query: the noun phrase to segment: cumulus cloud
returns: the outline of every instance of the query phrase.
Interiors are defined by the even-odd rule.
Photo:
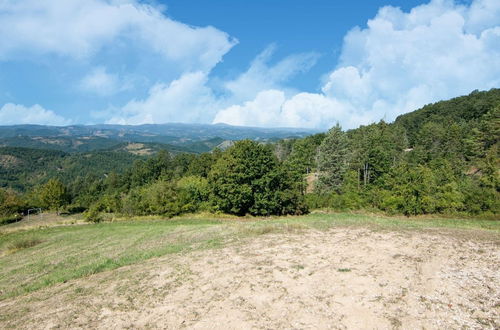
[[[268,90],[258,93],[254,100],[245,102],[243,105],[234,105],[218,112],[213,122],[216,123],[229,123],[233,125],[249,125],[249,123],[254,126],[266,126],[270,123],[276,122],[276,119],[280,117],[280,110],[281,106],[285,101],[285,95],[283,91],[277,90]]]
[[[489,0],[474,0],[470,6],[458,5],[452,1],[436,0],[414,8],[409,13],[390,6],[381,8],[376,16],[368,21],[366,29],[354,28],[345,36],[339,64],[328,76],[319,94],[301,93],[284,100],[282,95],[274,91],[270,93],[263,92],[255,100],[221,110],[213,121],[245,125],[261,124],[266,117],[265,126],[281,126],[330,127],[337,121],[349,128],[381,119],[393,120],[397,115],[413,110],[428,103],[469,93],[475,89],[488,89],[500,86],[500,2]]]
[[[64,118],[56,114],[52,110],[47,110],[37,104],[30,107],[27,107],[23,105],[8,103],[0,108],[0,125],[30,124],[52,125],[57,126],[62,126],[71,124],[71,121]]]
[[[105,67],[98,67],[94,69],[82,79],[79,85],[79,88],[84,91],[96,94],[103,96],[108,96],[131,88],[130,82],[122,81],[117,75],[108,73]]]
[[[9,59],[26,53],[35,55],[52,54],[80,59],[89,58],[104,47],[108,47],[113,43],[129,43],[142,46],[144,51],[151,50],[161,55],[165,60],[174,62],[185,70],[200,70],[209,71],[236,42],[225,33],[212,27],[193,27],[173,20],[164,15],[160,8],[141,3],[136,0],[41,0],[2,0],[0,4],[0,14],[2,21],[0,28],[0,59]]]
[[[247,105],[255,104],[252,111],[240,112],[241,118],[237,118],[229,113],[238,114],[239,106],[230,107],[231,104],[248,101],[256,97],[271,101],[271,96],[266,96],[267,93],[259,94],[264,88],[271,89],[285,89],[282,84],[298,73],[309,70],[316,62],[318,55],[313,53],[296,54],[288,56],[271,65],[269,63],[275,50],[275,46],[270,46],[255,58],[248,69],[234,79],[223,82],[220,94],[215,92],[209,85],[209,78],[207,74],[201,71],[185,73],[179,78],[169,84],[157,84],[151,88],[146,98],[142,100],[134,100],[125,105],[121,110],[115,111],[115,115],[108,123],[134,124],[176,122],[212,122],[218,109],[227,107],[231,108],[227,115],[218,114],[216,118],[230,118],[233,124],[243,123],[251,120],[251,112],[264,111],[261,106],[266,102],[258,99]],[[266,126],[266,120],[274,124],[276,116],[269,116],[264,120],[254,121],[252,125]],[[279,90],[280,95],[285,95],[285,91]],[[268,104],[267,109],[271,108]]]
[[[68,90],[65,95],[76,92],[81,94],[70,96],[76,98],[89,93],[109,97],[126,90],[133,97],[143,96],[149,89],[149,99],[131,100],[123,108],[124,118],[112,118],[111,121],[137,122],[189,120],[200,120],[209,121],[214,117],[205,117],[201,104],[205,94],[210,93],[203,84],[196,91],[194,86],[200,81],[206,82],[207,75],[222,58],[238,41],[226,33],[213,27],[195,27],[171,19],[161,6],[147,4],[139,0],[22,0],[0,0],[0,61],[25,60],[42,66],[49,63],[51,68],[61,68],[60,72],[52,73],[64,78],[64,89],[54,86],[53,90],[56,97]],[[113,101],[123,103],[126,95],[122,94],[113,98],[107,98],[110,109],[122,108]],[[106,119],[110,118],[115,111],[109,111]],[[181,111],[176,117],[172,116],[173,111]],[[95,109],[92,113],[104,113]],[[200,97],[199,101],[190,99]]]
[[[143,100],[133,100],[128,103],[112,118],[107,122],[117,124],[139,124],[154,123],[177,122],[209,122],[213,117],[214,111],[218,106],[218,102],[211,89],[206,86],[207,80],[206,74],[202,72],[197,72],[185,74],[169,84],[157,84],[150,89],[148,97]]]
[[[473,0],[469,6],[450,0],[433,0],[406,12],[391,6],[380,8],[376,16],[363,27],[355,27],[345,35],[338,65],[326,74],[320,90],[315,93],[300,92],[286,85],[292,76],[309,70],[319,57],[313,53],[296,54],[272,63],[273,45],[261,53],[244,73],[231,80],[217,81],[210,76],[211,71],[236,42],[225,33],[212,27],[193,27],[170,19],[161,8],[134,0],[24,0],[0,0],[0,61],[41,55],[86,64],[88,73],[75,79],[80,90],[107,96],[115,94],[129,87],[113,69],[124,67],[127,74],[137,68],[143,90],[129,89],[137,97],[129,101],[120,99],[121,105],[113,104],[107,114],[108,122],[132,124],[169,122],[221,122],[240,125],[263,126],[285,126],[327,128],[339,122],[347,129],[382,119],[392,120],[398,115],[415,109],[427,103],[466,94],[476,89],[487,89],[500,86],[500,2],[496,0]],[[131,57],[122,60],[118,54],[123,50]],[[114,59],[123,61],[113,66]]]
[[[498,86],[500,82],[500,16],[490,25],[484,25],[481,31],[468,31],[468,20],[471,15],[477,17],[478,13],[472,14],[478,6],[487,7],[493,12],[500,7],[500,3],[477,0],[469,7],[457,5],[450,1],[436,1],[417,7],[406,13],[395,7],[383,7],[374,19],[370,20],[366,29],[354,29],[346,35],[339,68],[331,73],[322,90],[325,95],[346,101],[365,111],[384,109],[390,119],[401,113],[409,111],[426,103],[467,93],[475,89],[487,89]]]
[[[321,94],[313,93],[299,93],[287,99],[285,93],[280,90],[267,90],[259,92],[254,100],[245,102],[241,105],[234,105],[217,112],[213,123],[228,123],[233,125],[250,126],[275,127],[297,127],[320,128],[330,127],[329,123],[334,123],[341,120],[346,126],[355,126],[361,124],[367,124],[377,118],[377,114],[372,114],[368,117],[357,114],[350,104],[341,102],[333,98],[329,98]]]

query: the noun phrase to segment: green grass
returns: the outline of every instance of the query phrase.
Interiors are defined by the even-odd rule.
[[[289,232],[298,232],[309,229],[326,230],[333,227],[354,226],[361,226],[385,230],[414,230],[432,228],[444,228],[473,229],[475,233],[483,232],[496,238],[500,237],[500,221],[464,219],[420,218],[403,218],[343,213],[326,214],[321,212],[298,217],[246,218],[236,218],[208,216],[194,216],[168,220],[155,220],[121,221],[96,224],[60,226],[26,230],[0,234],[0,300],[20,295],[59,283],[146,260],[155,257],[194,250],[218,248],[238,239],[270,233]]]

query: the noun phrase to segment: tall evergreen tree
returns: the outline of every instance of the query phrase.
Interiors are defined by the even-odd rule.
[[[345,132],[343,132],[339,124],[338,124],[329,130],[325,138],[320,145],[317,158],[319,174],[318,189],[325,191],[331,191],[340,192],[340,189],[343,182],[344,175],[348,167],[348,158],[349,154],[348,147],[348,140]]]

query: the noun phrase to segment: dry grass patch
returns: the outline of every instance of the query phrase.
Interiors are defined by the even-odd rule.
[[[34,237],[28,237],[26,238],[22,238],[15,240],[7,245],[6,250],[7,254],[9,254],[25,249],[30,248],[42,243],[43,242],[41,239]]]

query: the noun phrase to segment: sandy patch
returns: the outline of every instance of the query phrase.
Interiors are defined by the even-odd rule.
[[[246,240],[221,249],[195,252],[153,259],[146,262],[59,285],[25,296],[0,302],[0,327],[35,328],[120,328],[265,329],[390,329],[394,328],[415,329],[500,328],[500,249],[497,244],[483,240],[478,241],[462,236],[416,232],[376,232],[366,229],[341,228],[323,232],[309,230],[299,234],[270,234]]]

